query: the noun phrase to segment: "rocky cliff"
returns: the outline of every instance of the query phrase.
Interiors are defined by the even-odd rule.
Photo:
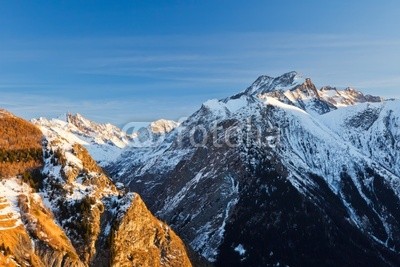
[[[42,127],[42,131],[32,124],[4,111],[0,120],[7,118],[7,124],[16,134],[0,134],[1,143],[21,144],[30,138],[27,146],[22,149],[40,148],[40,153],[33,161],[41,164],[24,165],[27,153],[17,153],[13,159],[15,164],[22,162],[22,166],[17,173],[3,173],[0,182],[0,266],[191,266],[185,246],[178,236],[164,223],[154,217],[137,194],[127,192],[121,187],[117,188],[98,164],[92,158],[89,153],[81,144],[71,141],[58,133],[49,131]],[[4,147],[5,152],[16,148]]]

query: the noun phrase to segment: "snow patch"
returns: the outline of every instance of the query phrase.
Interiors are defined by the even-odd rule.
[[[30,191],[30,187],[22,182],[16,178],[3,179],[5,180],[0,181],[0,224],[0,230],[8,230],[13,229],[23,224],[21,218],[21,212],[18,206],[18,197],[21,195],[28,194]],[[13,224],[10,226],[1,226],[5,224]]]
[[[244,256],[246,253],[246,251],[243,245],[241,244],[240,244],[234,248],[234,251],[238,253],[240,256]]]

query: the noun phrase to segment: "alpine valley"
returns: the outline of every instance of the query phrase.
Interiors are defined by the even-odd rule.
[[[0,112],[1,133],[0,138],[0,266],[291,266],[400,266],[400,100],[383,98],[364,94],[352,88],[340,89],[329,86],[317,88],[309,78],[305,79],[294,71],[278,77],[261,76],[247,89],[224,99],[207,101],[193,114],[179,123],[166,120],[155,121],[147,127],[129,134],[110,124],[95,123],[78,114],[68,114],[56,119],[41,118],[25,121],[4,110]]]

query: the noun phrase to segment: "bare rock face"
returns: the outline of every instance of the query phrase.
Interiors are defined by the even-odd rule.
[[[52,136],[48,141],[45,148],[50,156],[44,160],[47,167],[44,173],[47,177],[44,182],[45,192],[53,192],[47,195],[54,210],[55,215],[76,248],[81,259],[86,265],[93,266],[142,266],[191,266],[182,241],[172,231],[169,227],[155,218],[147,209],[140,197],[131,193],[126,193],[116,188],[110,179],[96,163],[85,148],[78,144],[71,144],[65,140],[60,142],[57,136]],[[60,152],[51,154],[52,150]],[[59,201],[60,195],[63,201]]]
[[[131,206],[127,211],[125,215],[115,228],[111,238],[111,266],[147,266],[151,267],[162,266],[192,266],[186,252],[185,245],[169,226],[161,222],[152,215],[140,197],[136,194]]]

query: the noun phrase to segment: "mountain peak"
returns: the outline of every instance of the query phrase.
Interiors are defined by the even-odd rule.
[[[304,82],[301,84],[296,85],[296,86],[291,89],[290,90],[294,92],[299,92],[303,94],[307,97],[311,97],[310,96],[317,98],[320,98],[318,91],[316,87],[313,83],[310,78],[306,78]]]
[[[188,118],[178,130],[150,146],[135,147],[127,150],[117,161],[110,164],[107,170],[115,180],[126,185],[128,190],[139,192],[158,217],[171,223],[193,249],[217,266],[284,265],[315,266],[324,265],[329,258],[334,266],[349,265],[400,266],[398,262],[390,263],[391,254],[398,256],[400,251],[400,233],[395,231],[400,226],[400,215],[396,209],[400,202],[400,191],[397,182],[400,173],[399,130],[400,121],[398,103],[360,104],[374,100],[351,89],[339,90],[333,87],[324,87],[317,89],[310,79],[301,77],[297,72],[290,72],[275,78],[265,75],[259,77],[247,90],[228,98],[204,102],[200,109]],[[283,237],[276,242],[268,237],[276,234]],[[309,235],[303,235],[301,229],[308,229]],[[289,220],[290,224],[280,223]]]
[[[291,89],[297,86],[301,85],[307,81],[307,79],[304,79],[299,73],[295,71],[291,71],[275,78],[265,75],[260,76],[256,80],[250,87],[245,90],[244,94],[251,95],[255,95],[272,92],[274,91]]]
[[[291,71],[289,72],[284,74],[276,78],[277,79],[282,82],[285,83],[291,84],[297,80],[304,80],[303,76],[297,72],[295,71]]]
[[[383,99],[379,97],[369,95],[365,95],[361,92],[353,88],[349,87],[343,90],[339,90],[335,87],[327,86],[318,89],[314,84],[310,78],[305,78],[296,71],[291,71],[274,78],[267,75],[263,75],[257,78],[253,84],[244,91],[227,99],[224,100],[224,102],[234,99],[238,99],[244,96],[256,97],[257,98],[264,99],[268,97],[273,97],[284,103],[295,106],[308,112],[315,113],[320,115],[329,112],[338,108],[361,103],[369,102],[374,103],[383,101]]]
[[[99,164],[107,164],[108,161],[115,159],[130,142],[133,138],[116,126],[107,123],[107,124],[98,123],[90,120],[78,113],[75,114],[68,112],[59,117],[58,119],[48,120],[44,118],[36,119],[32,120],[33,123],[41,128],[45,132],[51,132],[58,136],[61,134],[63,138],[72,143],[78,143],[85,146]]]
[[[91,121],[85,118],[85,117],[78,113],[74,114],[69,112],[67,113],[66,114],[66,122],[67,122],[71,123],[75,125],[79,122],[80,123],[90,123]]]
[[[179,125],[177,122],[171,120],[161,119],[151,123],[149,126],[152,132],[156,134],[161,134],[168,133]]]

